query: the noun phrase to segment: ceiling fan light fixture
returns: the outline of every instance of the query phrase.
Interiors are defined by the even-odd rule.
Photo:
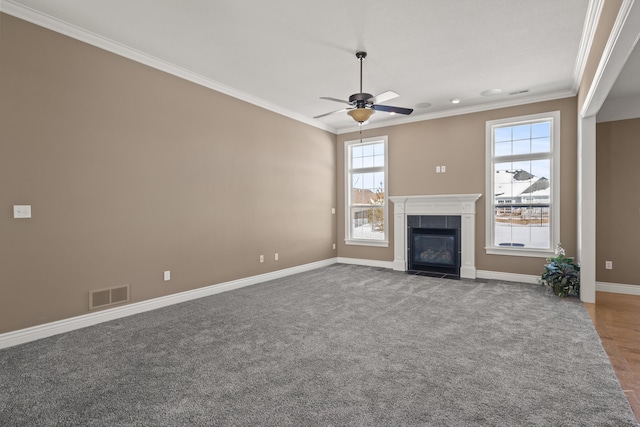
[[[370,117],[375,111],[371,109],[363,108],[358,108],[350,110],[349,109],[348,113],[355,121],[361,123],[367,121]]]
[[[376,110],[386,112],[392,115],[397,113],[407,115],[412,113],[414,109],[377,104],[394,98],[399,95],[392,91],[387,91],[375,96],[368,93],[363,92],[362,85],[362,63],[367,54],[362,51],[357,51],[356,56],[360,63],[360,92],[351,95],[348,101],[329,97],[320,97],[323,99],[335,101],[349,105],[350,107],[313,117],[320,118],[332,114],[345,111],[357,122],[361,125],[369,120],[371,116]]]

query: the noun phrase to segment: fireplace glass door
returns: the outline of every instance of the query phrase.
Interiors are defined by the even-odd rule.
[[[459,238],[457,229],[411,228],[409,243],[409,270],[418,271],[425,271],[437,273],[444,273],[454,275],[459,275],[459,257],[458,242]]]

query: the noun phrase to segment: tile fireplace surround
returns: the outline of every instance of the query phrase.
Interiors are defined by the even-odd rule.
[[[397,196],[390,196],[389,200],[394,204],[394,253],[393,270],[407,271],[408,262],[407,257],[407,215],[461,216],[461,259],[460,278],[476,279],[475,254],[475,224],[476,202],[482,194],[452,194],[447,195]]]

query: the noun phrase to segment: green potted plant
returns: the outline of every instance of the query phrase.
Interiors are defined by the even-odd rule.
[[[545,271],[541,277],[541,282],[548,287],[557,295],[561,297],[572,296],[579,297],[580,293],[580,266],[575,263],[573,257],[566,257],[564,250],[559,243],[555,252],[556,256],[547,259],[548,264],[545,264]]]

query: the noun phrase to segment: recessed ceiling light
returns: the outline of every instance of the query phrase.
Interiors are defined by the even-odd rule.
[[[395,113],[397,112],[393,112],[393,111],[388,114],[393,115],[397,114]]]
[[[453,98],[452,100],[451,98],[451,103],[455,104],[459,104],[461,101],[461,99],[459,98]]]
[[[487,89],[489,90],[485,90],[479,94],[481,94],[481,96],[491,96],[500,94],[503,91],[500,89]]]

